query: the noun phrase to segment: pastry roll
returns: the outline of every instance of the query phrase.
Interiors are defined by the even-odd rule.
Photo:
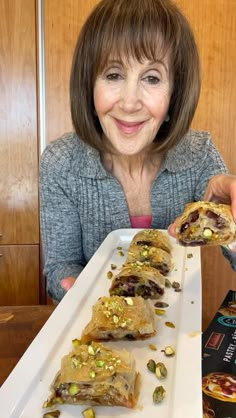
[[[135,363],[129,352],[125,350],[113,350],[98,343],[93,342],[90,344],[82,344],[74,348],[72,352],[62,358],[60,371],[57,374],[51,386],[51,392],[49,397],[42,407],[46,408],[51,407],[56,404],[80,404],[122,406],[132,409],[135,405],[138,393],[138,374],[135,369]]]
[[[81,339],[83,342],[92,341],[114,340],[127,339],[133,340],[149,338],[155,335],[154,313],[149,301],[145,300],[141,297],[128,298],[116,296],[107,297],[105,296],[98,299],[97,303],[92,307],[92,318],[83,331]]]
[[[111,286],[109,290],[110,295],[127,296],[140,296],[146,299],[157,299],[164,294],[165,283],[165,279],[163,275],[156,269],[150,266],[148,266],[140,262],[134,262],[136,263],[125,264],[120,270],[117,275],[113,277]]]
[[[186,205],[183,213],[177,221],[176,226],[176,234],[177,240],[181,245],[188,246],[213,245],[222,245],[230,243],[236,239],[236,226],[231,211],[230,206],[225,204],[218,204],[211,202],[206,202],[200,201],[198,202],[190,203]]]
[[[130,244],[128,251],[126,263],[132,263],[138,261],[142,262],[155,268],[160,271],[161,274],[166,275],[171,271],[172,267],[172,262],[171,255],[167,252],[160,248],[153,247],[146,245]]]
[[[155,229],[146,229],[139,231],[133,238],[130,245],[137,244],[143,246],[145,245],[153,247],[160,248],[165,251],[169,253],[171,253],[172,248],[169,237],[163,232],[159,230]]]
[[[221,401],[230,402],[236,402],[236,379],[235,375],[230,374],[222,372],[213,372],[203,377],[202,382],[202,391],[208,396],[217,399]]]

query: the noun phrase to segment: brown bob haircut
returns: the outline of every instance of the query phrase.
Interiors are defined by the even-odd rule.
[[[84,142],[101,151],[106,150],[106,144],[103,140],[103,133],[94,108],[93,95],[95,80],[102,71],[111,55],[127,59],[131,57],[136,59],[140,62],[145,59],[154,60],[162,59],[168,51],[170,58],[170,74],[173,85],[169,109],[169,121],[163,123],[158,132],[153,144],[156,151],[166,151],[179,141],[188,131],[196,109],[200,92],[200,68],[198,52],[192,31],[188,22],[179,9],[169,0],[102,0],[95,7],[85,22],[81,30],[75,49],[72,65],[70,83],[70,96],[72,121],[77,134]]]

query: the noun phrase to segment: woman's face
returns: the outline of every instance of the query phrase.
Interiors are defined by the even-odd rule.
[[[102,72],[96,79],[94,89],[94,101],[95,109],[104,133],[104,137],[111,143],[113,147],[119,154],[128,155],[134,155],[146,150],[153,141],[168,112],[171,93],[171,81],[168,58],[167,57],[160,61],[152,61],[146,60],[141,63],[133,59],[128,61],[110,60]]]

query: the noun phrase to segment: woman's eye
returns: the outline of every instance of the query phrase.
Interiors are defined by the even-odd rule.
[[[117,73],[110,73],[106,75],[106,78],[109,80],[113,81],[117,80],[121,78],[121,75]]]
[[[157,84],[161,81],[160,80],[157,76],[156,76],[151,75],[147,76],[143,79],[146,81],[150,84],[156,85]]]

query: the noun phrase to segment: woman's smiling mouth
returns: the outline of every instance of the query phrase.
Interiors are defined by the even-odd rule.
[[[145,122],[146,121],[138,122],[128,122],[124,121],[114,118],[117,128],[124,134],[133,134],[138,132],[143,126]]]

